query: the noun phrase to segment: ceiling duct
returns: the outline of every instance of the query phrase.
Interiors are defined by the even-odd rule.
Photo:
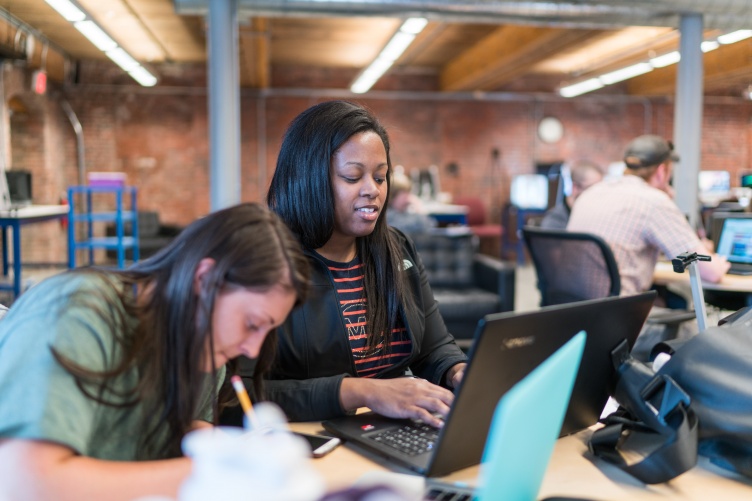
[[[614,28],[628,26],[666,26],[677,27],[679,16],[684,13],[703,13],[705,28],[730,30],[752,27],[752,2],[748,0],[726,0],[720,1],[694,0],[594,0],[587,2],[565,1],[429,0],[238,0],[239,13],[258,16],[372,16],[401,17],[422,16],[434,21],[474,23],[521,24],[587,28]],[[174,0],[177,12],[183,14],[198,14],[207,12],[208,0]]]

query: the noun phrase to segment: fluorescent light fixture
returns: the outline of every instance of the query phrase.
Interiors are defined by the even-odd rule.
[[[141,85],[147,87],[154,86],[157,82],[157,78],[142,66],[139,66],[127,73]]]
[[[157,78],[146,69],[126,51],[115,42],[89,15],[70,0],[44,0],[68,21],[92,43],[142,86],[154,86],[157,82]]]
[[[86,18],[86,14],[75,5],[68,0],[45,0],[47,4],[48,4],[60,14],[65,19],[70,22],[82,21]]]
[[[101,51],[106,52],[117,47],[117,43],[93,21],[89,20],[74,22],[74,26]]]
[[[411,44],[416,35],[400,31],[397,32],[383,49],[379,55],[379,59],[383,58],[391,61],[395,61],[407,48]]]
[[[356,79],[351,85],[350,90],[355,93],[363,93],[367,92],[401,55],[413,41],[416,35],[421,32],[428,22],[426,18],[407,18],[376,58]]]
[[[740,30],[718,36],[717,41],[722,44],[729,44],[733,43],[752,37],[752,30]]]
[[[650,72],[655,68],[662,68],[677,63],[682,59],[679,51],[673,51],[653,58],[647,62],[643,62],[619,69],[569,86],[563,87],[559,90],[559,94],[564,97],[573,97],[625,80]],[[716,40],[706,40],[701,43],[701,49],[704,54],[718,48],[720,44],[731,44],[752,37],[752,30],[740,30],[718,36]]]
[[[132,57],[123,49],[121,47],[117,47],[117,48],[107,51],[106,55],[121,68],[125,71],[129,72],[140,66],[140,63]]]
[[[393,60],[379,57],[364,71],[371,75],[378,75],[379,78],[383,74],[393,65]]]
[[[605,85],[597,78],[593,78],[564,87],[559,90],[559,94],[564,97],[574,97],[589,92],[602,88]]]
[[[608,85],[612,84],[652,71],[653,67],[650,63],[642,62],[644,63],[639,63],[616,70],[602,75],[599,78],[602,83]]]
[[[654,68],[660,68],[674,64],[679,62],[681,58],[681,54],[677,51],[673,51],[653,58],[649,60],[650,65]]]
[[[379,75],[374,78],[370,78],[365,75],[363,75],[351,85],[350,91],[354,93],[361,94],[367,92],[375,83],[379,79]]]
[[[427,24],[428,20],[424,18],[408,18],[402,25],[400,29],[401,32],[408,33],[415,35],[419,34],[423,30]]]
[[[394,61],[382,58],[377,58],[366,68],[351,86],[351,91],[355,93],[366,93],[392,65]]]

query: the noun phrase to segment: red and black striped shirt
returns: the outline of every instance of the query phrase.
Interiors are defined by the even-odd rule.
[[[347,332],[358,376],[363,377],[375,377],[402,361],[411,354],[412,344],[402,319],[398,320],[398,325],[392,331],[392,336],[387,350],[382,343],[370,350],[367,346],[369,332],[367,321],[367,307],[364,286],[364,268],[359,258],[357,257],[348,263],[341,263],[325,260],[333,277],[338,298],[343,322]]]

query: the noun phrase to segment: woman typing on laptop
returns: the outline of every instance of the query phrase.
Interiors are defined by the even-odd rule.
[[[277,217],[261,205],[243,204],[211,214],[189,225],[174,242],[153,257],[124,271],[79,269],[47,279],[24,294],[0,322],[0,464],[3,472],[0,500],[132,500],[147,495],[175,495],[182,480],[190,473],[191,461],[181,456],[181,441],[186,432],[214,421],[219,401],[229,396],[220,391],[225,363],[241,354],[259,359],[262,367],[271,361],[267,353],[275,340],[267,334],[280,324],[305,293],[309,268],[296,240]]]
[[[451,390],[461,381],[466,359],[443,323],[419,257],[411,241],[399,231],[389,227],[385,218],[391,174],[388,137],[384,128],[370,112],[357,105],[339,100],[316,105],[299,115],[286,131],[267,199],[270,208],[280,215],[299,239],[312,265],[313,289],[309,300],[291,315],[279,331],[276,362],[265,385],[267,397],[281,406],[292,420],[324,420],[366,406],[385,416],[421,419],[438,427],[442,421],[433,414],[446,415],[453,398]],[[417,378],[401,377],[410,369]]]

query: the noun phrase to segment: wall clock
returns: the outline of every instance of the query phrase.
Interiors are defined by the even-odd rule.
[[[539,122],[537,130],[538,136],[543,142],[550,143],[556,143],[562,138],[564,130],[563,125],[558,118],[548,116],[550,117],[545,117]]]

